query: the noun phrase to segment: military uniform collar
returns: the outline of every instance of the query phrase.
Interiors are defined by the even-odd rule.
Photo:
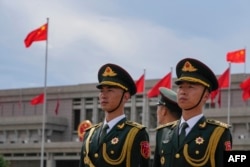
[[[196,115],[198,116],[193,117],[186,121],[182,118],[184,117],[181,117],[180,124],[179,125],[181,126],[182,123],[185,122],[188,124],[188,128],[186,128],[186,133],[187,135],[190,131],[201,118],[205,116],[201,113],[202,114]],[[179,134],[180,132],[180,128],[179,129]]]
[[[105,118],[104,122],[104,126],[106,124],[108,124],[109,128],[107,131],[108,132],[119,122],[123,119],[125,118],[125,114],[121,115],[108,122],[107,122]]]
[[[175,127],[178,123],[178,120],[164,124],[158,126],[155,130],[157,130],[167,127],[171,128]]]

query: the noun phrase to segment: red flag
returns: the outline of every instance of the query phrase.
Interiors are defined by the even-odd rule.
[[[144,74],[136,81],[135,85],[136,83],[137,93],[143,93],[144,89],[144,82],[145,82],[144,78]]]
[[[60,103],[59,105],[59,100],[57,100],[55,111],[56,116],[58,113],[59,107]]]
[[[149,98],[151,97],[155,97],[159,95],[159,87],[162,87],[171,88],[171,78],[172,80],[171,76],[171,72],[169,72],[166,76],[159,81],[158,81],[154,87],[149,90],[147,94]]]
[[[229,86],[230,69],[231,68],[227,68],[225,72],[218,78],[218,89],[212,92],[211,91],[210,97],[212,102],[212,104],[215,97],[216,97],[221,88],[228,88]],[[220,100],[222,99],[219,99],[218,100],[219,106],[220,104]],[[219,95],[219,98],[222,96],[220,95]]]
[[[36,41],[40,41],[47,40],[47,29],[48,25],[47,23],[43,25],[37,29],[34,30],[28,34],[24,41],[26,48],[30,47],[32,43]]]
[[[44,102],[44,94],[43,93],[33,98],[30,102],[31,105],[35,105],[40,104]]]
[[[210,93],[211,102],[213,105],[214,101],[214,100],[218,93],[218,89],[216,90],[215,90]]]
[[[219,88],[228,88],[229,86],[229,81],[230,73],[230,69],[228,68],[219,78],[218,80]]]
[[[242,98],[245,102],[249,97],[250,99],[250,76],[249,78],[243,81],[240,85],[241,88],[243,92],[242,93]]]
[[[245,63],[245,56],[246,52],[245,54],[245,49],[242,49],[238,50],[230,52],[227,53],[227,60],[228,62],[237,63]]]

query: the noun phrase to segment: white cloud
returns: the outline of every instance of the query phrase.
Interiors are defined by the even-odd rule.
[[[205,62],[214,69],[216,74],[222,73],[227,66],[225,59],[225,53],[231,49],[236,49],[246,45],[250,40],[245,34],[249,34],[249,27],[241,28],[226,36],[210,36],[206,34],[196,33],[192,32],[190,36],[183,26],[183,28],[174,29],[175,19],[167,25],[141,15],[136,17],[129,14],[130,9],[123,10],[123,14],[118,12],[122,7],[117,0],[115,3],[107,2],[87,1],[55,1],[43,0],[35,2],[31,0],[15,1],[9,1],[5,0],[1,2],[0,9],[3,14],[0,18],[2,27],[5,31],[1,33],[0,43],[4,45],[3,54],[8,57],[0,58],[4,65],[2,69],[7,71],[12,70],[12,76],[18,75],[20,84],[16,82],[15,77],[6,77],[9,82],[14,82],[12,87],[36,85],[40,86],[43,84],[44,50],[44,42],[36,42],[28,49],[24,48],[23,39],[28,32],[40,26],[46,22],[46,17],[50,17],[49,28],[49,44],[48,83],[52,85],[70,84],[74,84],[90,82],[97,82],[97,71],[101,65],[109,62],[118,64],[127,69],[136,80],[146,68],[147,78],[160,78],[169,72],[171,67],[173,67],[173,75],[175,76],[174,67],[179,60],[185,57],[192,57],[197,58]],[[194,23],[198,27],[203,28],[201,24]],[[163,12],[161,17],[168,17]],[[18,27],[18,31],[12,32]],[[154,11],[147,11],[153,14]],[[10,40],[6,44],[5,40]],[[15,69],[10,67],[15,65]]]

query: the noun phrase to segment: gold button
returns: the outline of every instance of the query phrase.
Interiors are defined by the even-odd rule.
[[[161,149],[161,153],[164,153],[163,149],[162,151]]]
[[[196,149],[195,154],[199,154],[199,151],[197,150]]]
[[[112,150],[109,152],[112,154],[114,154],[114,151]]]
[[[94,156],[96,158],[98,158],[98,153],[95,153]]]
[[[165,157],[163,155],[160,160],[162,166],[163,164],[164,166],[165,161]]]
[[[175,158],[180,158],[180,154],[178,152],[175,156]]]

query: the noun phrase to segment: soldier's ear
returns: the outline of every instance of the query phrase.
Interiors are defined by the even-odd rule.
[[[167,107],[164,107],[164,116],[168,115],[169,111]]]
[[[205,100],[208,100],[210,98],[210,94],[207,90],[204,95]]]
[[[130,98],[131,97],[129,92],[125,92],[124,94],[124,98],[127,102]]]

